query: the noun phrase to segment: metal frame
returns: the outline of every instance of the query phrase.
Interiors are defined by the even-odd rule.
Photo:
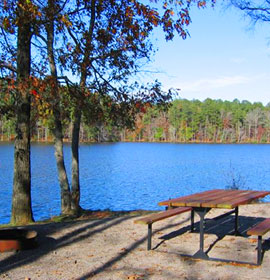
[[[191,214],[191,232],[194,232],[194,210],[192,207]]]
[[[195,212],[200,218],[200,245],[199,249],[192,257],[194,258],[206,260],[221,261],[230,263],[232,261],[212,258],[209,257],[207,253],[204,252],[204,232],[205,218],[206,214],[213,208],[196,207],[193,207],[191,211],[191,217],[190,215],[191,225],[191,232],[194,232],[194,220]],[[238,227],[239,229],[239,211],[238,207],[235,207],[235,209],[231,211],[214,218],[213,219],[215,220],[223,218],[232,214],[235,214],[235,235],[239,235]],[[257,255],[257,266],[261,265],[263,256],[262,243],[262,236],[258,236]],[[147,225],[149,226],[148,227],[147,250],[151,250],[152,246],[152,223],[151,223]],[[239,263],[254,265],[254,264],[249,263],[241,262]]]
[[[234,209],[218,217],[212,218],[215,220],[228,216],[235,213],[235,217],[234,226],[235,230],[234,235],[242,235],[239,231],[239,205],[249,204],[253,201],[263,197],[270,194],[270,192],[264,191],[258,191],[254,193],[247,191],[240,199],[235,199],[232,192],[225,192],[231,194],[226,198],[224,198],[225,190],[218,190],[207,191],[187,196],[177,198],[172,200],[164,201],[160,202],[159,205],[166,205],[170,207],[187,206],[192,207],[191,216],[191,227],[190,225],[191,232],[194,232],[194,213],[197,213],[200,218],[200,246],[198,251],[192,256],[187,255],[183,255],[183,256],[208,260],[221,261],[230,263],[236,261],[211,258],[207,255],[208,251],[204,252],[204,233],[205,215],[213,208],[221,208],[229,210]],[[244,262],[236,262],[239,263],[254,265],[261,265],[263,256],[262,241],[262,236],[258,236],[257,257],[257,264]],[[215,203],[215,201],[220,202],[222,203]],[[205,207],[200,206],[205,204]]]
[[[200,219],[200,245],[199,250],[192,256],[195,258],[207,260],[209,259],[209,256],[204,251],[204,230],[205,218],[206,214],[213,208],[196,207],[192,207],[191,218],[191,232],[195,231],[194,230],[194,212],[199,215]],[[235,207],[235,209],[216,218],[222,218],[226,216],[230,215],[234,213],[235,215],[235,235],[238,235],[239,233],[238,229],[239,225],[239,211],[238,207]],[[259,238],[258,241],[258,263],[260,258],[261,261],[261,253],[259,257],[259,251],[261,252],[261,249],[259,250]],[[261,248],[261,244],[260,243],[260,248]]]
[[[152,224],[148,224],[148,239],[147,246],[147,250],[151,250],[152,244]]]
[[[258,266],[261,265],[262,261],[262,236],[258,236],[258,240],[257,253],[257,264]]]
[[[208,255],[204,252],[204,218],[207,213],[211,210],[211,208],[207,208],[195,207],[193,209],[195,213],[199,215],[200,219],[200,247],[198,251],[193,255],[194,258],[207,259],[209,259]]]

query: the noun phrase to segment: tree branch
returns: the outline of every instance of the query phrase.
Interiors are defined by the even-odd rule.
[[[13,72],[14,73],[18,72],[16,70],[16,68],[15,68],[11,65],[9,65],[6,63],[2,61],[0,61],[0,68],[4,68],[9,70]]]

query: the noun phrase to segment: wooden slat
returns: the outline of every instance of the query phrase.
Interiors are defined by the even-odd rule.
[[[150,215],[148,215],[148,216],[134,221],[134,223],[147,224],[151,224],[157,221],[165,219],[188,211],[191,211],[192,208],[190,207],[179,207],[177,208],[168,210]]]
[[[218,203],[226,202],[232,199],[233,198],[237,197],[242,196],[247,193],[245,192],[247,191],[239,190],[224,190],[224,193],[218,197],[212,200],[206,201],[202,201],[201,206],[201,207],[205,207],[214,208],[216,207]]]
[[[221,208],[230,208],[228,209],[234,208],[232,205],[232,201],[240,201],[245,200],[247,196],[249,196],[254,193],[256,192],[254,191],[234,190],[227,190],[224,194],[224,195],[214,200],[206,202],[202,202],[202,207],[219,208],[218,206],[221,206]]]
[[[235,196],[235,195],[239,194],[239,191],[235,190],[221,190],[221,191],[217,193],[214,195],[210,195],[204,198],[200,199],[199,199],[196,201],[191,201],[187,202],[186,206],[199,207],[207,207],[212,208],[216,207],[216,201],[220,201],[222,198],[223,200],[227,198],[228,199]]]
[[[211,201],[216,201],[214,200],[222,199],[225,197],[231,197],[236,195],[240,195],[239,192],[241,193],[245,191],[233,190],[229,190],[215,189],[217,190],[208,191],[178,198],[166,201],[159,203],[159,205],[165,205],[180,206],[201,207],[209,207],[213,208],[216,207],[215,202],[214,204],[212,203],[210,204]],[[208,205],[206,206],[202,206],[202,204]]]
[[[185,206],[197,207],[201,207],[201,203],[203,202],[207,202],[208,201],[213,200],[224,195],[225,190],[215,190],[217,191],[212,193],[201,195],[201,193],[198,193],[196,194],[192,197],[185,201]]]
[[[185,196],[169,200],[163,201],[158,203],[158,205],[163,206],[167,206],[172,205],[177,206],[181,206],[186,203],[189,199],[193,199],[197,197],[197,196],[201,198],[205,197],[211,194],[216,193],[222,191],[219,189],[215,189],[213,190],[207,191],[190,195]],[[181,205],[179,205],[180,203]]]
[[[249,230],[247,232],[248,235],[254,235],[261,236],[268,232],[270,229],[270,218],[268,218],[266,219],[253,227]]]
[[[217,208],[223,208],[230,209],[234,208],[239,205],[247,204],[259,198],[261,198],[269,194],[270,192],[264,191],[258,191],[236,190],[228,190],[214,189],[216,190],[207,191],[177,198],[165,201],[159,203],[159,205],[180,206],[198,207]]]
[[[226,204],[219,204],[215,207],[220,208],[228,208],[224,206],[226,206],[229,204],[230,204],[230,208],[234,208],[240,205],[248,204],[257,199],[264,197],[269,194],[270,194],[270,192],[262,191],[253,191],[255,192],[249,191],[251,192],[244,197],[237,198],[233,199]]]

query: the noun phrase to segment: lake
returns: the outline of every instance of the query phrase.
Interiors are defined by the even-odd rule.
[[[262,144],[189,144],[151,143],[111,143],[109,144],[83,144],[80,148],[81,206],[86,209],[133,210],[137,209],[156,210],[163,209],[156,204],[162,200],[216,188],[228,188],[236,186],[242,189],[269,190],[270,174],[270,145]],[[60,191],[57,179],[57,175],[53,145],[45,144],[32,144],[32,198],[34,217],[36,221],[60,214]],[[0,195],[1,199],[0,210],[0,224],[8,223],[10,218],[13,174],[13,144],[0,143]],[[70,146],[66,144],[64,148],[67,165],[70,177]]]

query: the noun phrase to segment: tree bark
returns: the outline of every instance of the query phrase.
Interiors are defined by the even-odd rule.
[[[72,129],[72,176],[71,207],[73,213],[78,214],[81,209],[80,204],[80,192],[79,169],[79,142],[81,118],[81,112],[79,104],[81,102],[78,102],[74,113],[74,117]],[[93,36],[94,26],[96,18],[96,0],[91,0],[91,15],[86,42],[86,45],[81,66],[81,70],[80,87],[81,91],[85,90],[87,75],[87,68],[89,64],[90,48]]]
[[[54,105],[53,111],[54,127],[53,132],[52,130],[54,137],[54,141],[55,155],[58,173],[58,178],[60,186],[61,194],[61,214],[67,215],[71,213],[71,200],[70,189],[67,176],[64,160],[63,145],[63,139],[62,128],[61,115],[57,105]]]
[[[71,200],[71,207],[72,211],[74,214],[78,214],[81,209],[80,204],[80,191],[79,170],[79,143],[81,116],[81,110],[78,109],[80,108],[76,108],[75,111],[74,115],[74,119],[72,127],[72,179]]]
[[[71,214],[71,197],[69,184],[64,161],[63,144],[63,133],[61,117],[60,104],[59,90],[57,78],[57,71],[54,54],[54,21],[53,17],[54,5],[54,1],[50,0],[48,3],[49,12],[52,15],[48,15],[49,21],[46,26],[47,38],[47,46],[48,58],[50,67],[51,75],[50,84],[51,88],[52,106],[53,115],[54,127],[52,131],[54,138],[55,155],[58,173],[58,178],[60,186],[61,192],[61,214]]]
[[[30,154],[30,106],[29,83],[31,56],[31,26],[28,21],[26,12],[18,4],[18,16],[19,22],[18,26],[17,47],[17,81],[18,87],[17,96],[16,113],[17,117],[16,124],[16,134],[14,148],[14,168],[13,185],[12,206],[11,223],[16,225],[29,223],[33,221],[33,216],[31,202],[31,177]],[[19,1],[19,4],[23,4],[24,1]]]

